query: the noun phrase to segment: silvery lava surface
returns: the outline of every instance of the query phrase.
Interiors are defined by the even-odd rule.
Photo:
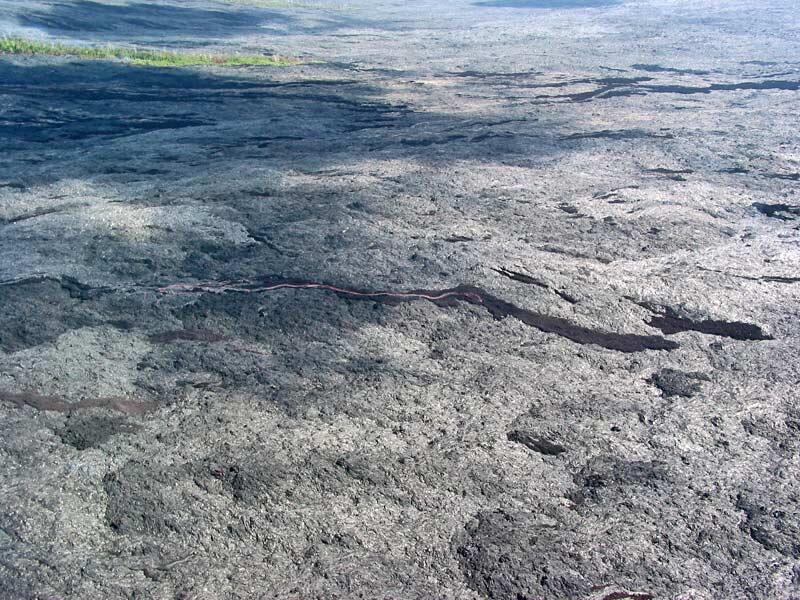
[[[690,599],[798,597],[800,537],[798,502],[800,227],[800,45],[795,1],[535,1],[357,2],[265,8],[242,2],[2,1],[0,33],[72,44],[130,45],[218,53],[274,53],[307,59],[292,68],[147,68],[116,62],[21,56],[0,56],[0,582],[7,598],[195,598]]]

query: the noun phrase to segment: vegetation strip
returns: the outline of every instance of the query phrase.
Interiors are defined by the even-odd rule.
[[[81,46],[47,42],[14,37],[0,38],[0,54],[52,56],[72,57],[90,60],[121,60],[135,65],[163,67],[207,66],[287,66],[300,63],[298,60],[285,57],[251,54],[212,54],[181,51],[172,51],[110,46]]]

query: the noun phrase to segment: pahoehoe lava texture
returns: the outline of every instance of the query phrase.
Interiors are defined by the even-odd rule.
[[[0,588],[1,598],[404,600],[800,600],[800,402],[800,318],[800,47],[793,0],[752,3],[595,0],[348,0],[346,11],[266,0],[0,0],[0,33],[99,47],[108,45],[228,55],[257,54],[296,57],[304,62],[284,68],[207,66],[160,68],[123,61],[3,54],[0,58]]]
[[[51,411],[65,413],[70,413],[77,410],[100,408],[117,411],[121,413],[134,415],[143,414],[155,409],[156,405],[152,402],[135,400],[121,397],[109,397],[87,398],[74,401],[58,396],[43,395],[32,392],[23,392],[19,393],[0,391],[0,401],[12,403],[19,407],[29,406],[41,411]]]
[[[319,282],[270,276],[263,276],[259,278],[229,282],[211,282],[191,284],[173,284],[161,288],[161,292],[216,292],[258,293],[282,289],[313,289],[329,291],[348,298],[370,300],[392,305],[415,300],[426,300],[443,307],[452,307],[461,302],[484,307],[496,320],[511,316],[527,325],[548,333],[553,333],[580,344],[592,344],[609,349],[628,353],[649,350],[672,350],[678,348],[677,343],[658,336],[650,336],[631,334],[621,334],[583,327],[562,318],[546,315],[516,306],[475,286],[465,285],[439,290],[381,291],[369,291],[345,288]]]

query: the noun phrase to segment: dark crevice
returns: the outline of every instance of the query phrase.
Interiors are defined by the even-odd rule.
[[[376,144],[369,147],[370,151],[381,150],[397,146],[416,148],[421,148],[440,145],[444,145],[458,141],[482,141],[479,139],[470,139],[469,136],[461,134],[453,134],[444,136],[413,139],[409,138],[403,138],[380,144]],[[484,134],[483,139],[490,137],[496,137],[501,134]]]
[[[547,283],[525,274],[503,268],[498,269],[492,268],[492,270],[506,277],[515,281],[530,285],[534,285],[545,289],[549,289],[549,285]]]
[[[551,316],[518,307],[475,286],[465,285],[439,290],[383,291],[370,291],[339,287],[319,282],[270,276],[263,276],[258,278],[233,282],[215,282],[191,284],[174,284],[159,289],[164,293],[213,292],[258,293],[281,289],[322,290],[332,292],[340,296],[356,300],[367,300],[392,305],[419,300],[426,300],[442,307],[455,307],[461,302],[485,308],[497,320],[512,316],[525,324],[546,333],[552,333],[580,344],[590,344],[622,352],[637,352],[647,350],[673,350],[679,347],[677,343],[659,336],[624,334],[592,329],[575,324],[565,319]]]
[[[678,86],[645,86],[645,90],[660,93],[694,94],[699,93],[704,94],[716,91],[734,91],[757,90],[773,90],[796,91],[800,90],[800,82],[796,81],[780,80],[764,80],[757,82],[742,82],[727,84],[711,84],[706,87]]]
[[[0,182],[0,188],[6,188],[20,190],[25,190],[26,186],[23,184],[15,182]]]
[[[680,169],[658,168],[654,168],[650,169],[644,169],[645,173],[653,174],[672,175],[692,174],[695,172],[690,169]]]
[[[288,254],[284,250],[277,246],[270,238],[263,234],[252,230],[242,224],[242,225],[247,231],[248,237],[260,244],[261,244],[280,255]],[[259,193],[252,193],[253,197],[269,197]]]
[[[636,303],[655,314],[647,322],[647,324],[660,330],[666,335],[671,335],[688,331],[695,331],[706,334],[732,338],[743,341],[761,341],[775,339],[767,334],[758,326],[753,324],[735,321],[728,321],[709,319],[695,320],[682,316],[676,311],[669,307],[660,306],[645,302]]]
[[[621,78],[616,79],[610,78],[605,80],[601,79],[586,81],[598,84],[600,88],[590,91],[556,95],[538,95],[536,99],[546,101],[585,102],[598,98],[607,98],[624,96],[644,95],[652,93],[664,93],[685,95],[700,94],[707,94],[718,91],[776,90],[787,91],[800,91],[800,82],[788,80],[770,80],[730,83],[715,83],[704,86],[692,86],[645,84],[639,83],[650,80],[646,78],[631,79]],[[580,79],[572,82],[566,82],[542,87],[560,87],[582,82]]]
[[[567,293],[560,290],[553,289],[554,293],[567,302],[571,304],[579,304],[579,300]]]
[[[148,336],[148,340],[152,343],[157,344],[168,344],[179,341],[208,342],[212,343],[224,341],[229,338],[211,331],[204,330],[182,329],[163,332]]]
[[[663,139],[673,139],[674,135],[670,133],[655,133],[640,129],[631,129],[629,130],[604,130],[589,132],[576,133],[565,136],[559,139],[566,141],[589,139],[633,140],[638,139],[652,138]]]
[[[112,292],[111,288],[94,287],[84,284],[69,276],[63,275],[57,279],[62,289],[69,293],[71,298],[84,301]]]
[[[523,137],[534,137],[523,134],[519,134],[507,131],[508,132],[488,132],[476,135],[469,139],[468,141],[472,143],[485,141],[491,139],[503,139]]]
[[[537,122],[539,119],[523,117],[524,118],[509,118],[496,121],[480,120],[465,122],[456,126],[442,129],[443,132],[448,132],[457,130],[472,129],[480,127],[484,128],[497,127],[502,125],[506,125],[514,123],[518,123]]]
[[[464,70],[466,71],[448,72],[445,74],[453,77],[482,79],[511,78],[527,78],[543,74],[539,71],[504,72],[486,72],[474,70]]]
[[[695,173],[690,169],[679,169],[657,168],[653,169],[644,169],[643,173],[654,175],[662,175],[669,179],[676,181],[687,181],[683,175]]]
[[[49,281],[57,283],[61,288],[69,293],[70,297],[74,299],[85,300],[97,297],[104,294],[111,293],[116,288],[104,287],[94,287],[80,282],[72,277],[65,275],[60,276],[40,275],[32,275],[32,276],[9,280],[0,280],[0,287],[13,287]]]
[[[91,286],[80,282],[74,278],[65,275],[59,276],[43,275],[43,274],[8,280],[0,280],[0,287],[12,287],[21,286],[49,281],[55,282],[63,289],[68,292],[71,298],[84,300],[113,292],[119,289],[105,286],[97,287]]]
[[[550,83],[538,84],[531,87],[565,87],[578,84],[595,84],[608,87],[617,86],[634,85],[652,81],[651,77],[640,77],[617,77],[589,78],[577,79],[554,83]]]
[[[573,215],[578,215],[579,213],[578,208],[566,203],[560,203],[557,208],[562,211],[568,214]]]
[[[793,181],[800,181],[800,173],[764,173],[760,175],[766,178]]]
[[[791,205],[780,203],[773,204],[759,203],[753,203],[752,206],[760,213],[768,217],[783,220],[792,220],[799,216],[800,216],[800,206],[796,205]]]
[[[6,219],[0,218],[0,224],[4,224],[7,225],[48,215],[67,211],[73,209],[87,206],[86,204],[76,203],[49,208],[43,208],[29,213]]]
[[[577,304],[579,301],[567,293],[553,288],[548,284],[542,281],[528,275],[503,268],[498,269],[492,268],[492,270],[508,278],[518,282],[530,285],[533,285],[552,291],[564,300],[572,304]]]
[[[639,189],[638,184],[633,186],[628,186],[620,188],[616,188],[605,192],[598,192],[593,195],[593,198],[600,200],[613,198],[619,196],[619,192],[626,190]]]
[[[375,116],[371,116],[361,119],[355,117],[352,121],[352,125],[344,124],[340,126],[343,133],[352,133],[374,129],[387,129],[391,128],[396,129],[409,125],[408,119],[403,117],[406,115],[393,114],[393,111],[387,111],[383,113],[379,112]]]
[[[631,68],[647,72],[660,73],[669,73],[682,74],[697,75],[701,76],[710,74],[708,71],[665,67],[654,64],[632,64]]]
[[[752,281],[787,284],[791,284],[800,282],[800,277],[780,276],[751,276],[731,273],[703,267],[698,267],[703,271],[715,273],[730,277]]]
[[[419,147],[425,147],[433,145],[437,145],[446,144],[454,141],[458,141],[467,139],[467,136],[462,134],[453,134],[439,138],[408,139],[403,139],[399,140],[399,143],[404,146]]]
[[[533,451],[542,454],[552,456],[557,456],[567,451],[567,448],[560,444],[555,443],[541,437],[536,436],[532,432],[521,430],[513,430],[506,435],[509,441],[521,444]]]

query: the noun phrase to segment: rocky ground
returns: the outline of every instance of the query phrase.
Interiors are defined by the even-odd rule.
[[[355,3],[331,11],[206,2],[0,1],[0,32],[52,39],[301,55],[313,62],[290,68],[157,69],[71,59],[0,57],[0,579],[3,597],[49,599],[407,598],[536,600],[789,599],[800,598],[800,303],[800,17],[794,0],[736,1],[471,0]]]

